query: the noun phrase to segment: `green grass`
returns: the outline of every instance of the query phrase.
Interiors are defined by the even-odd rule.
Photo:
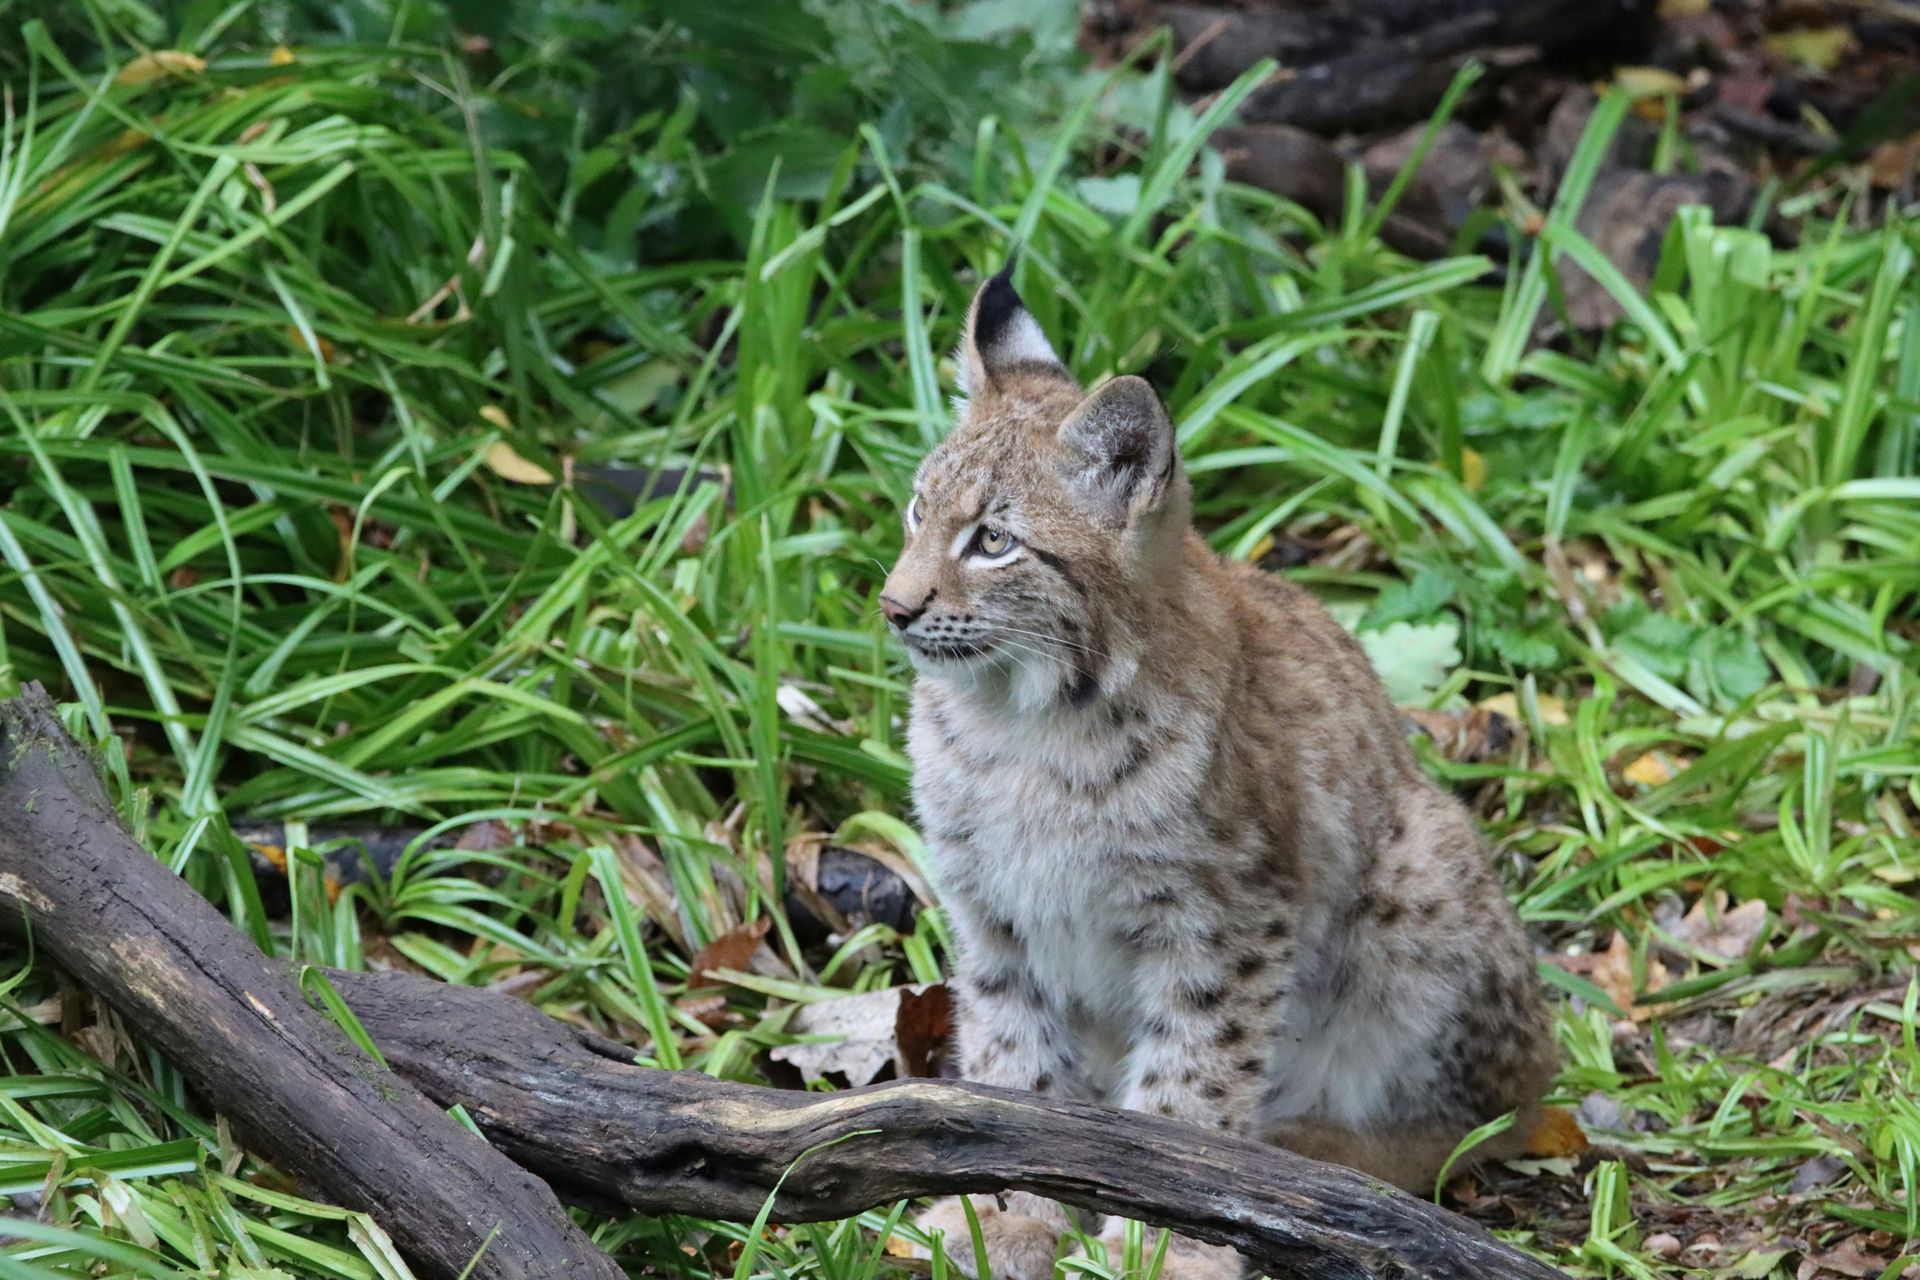
[[[939,977],[945,939],[935,910],[907,937],[874,925],[823,950],[799,947],[778,908],[791,842],[825,835],[917,856],[900,731],[908,677],[873,608],[913,465],[943,424],[947,352],[973,283],[1022,244],[1021,290],[1082,377],[1151,368],[1178,422],[1206,528],[1225,553],[1284,562],[1376,646],[1401,700],[1449,708],[1510,694],[1526,741],[1499,764],[1431,763],[1472,798],[1543,949],[1577,958],[1622,939],[1634,982],[1671,978],[1639,1022],[1620,1018],[1587,961],[1542,967],[1564,990],[1560,1100],[1619,1122],[1583,1161],[1479,1179],[1469,1209],[1579,1275],[1778,1274],[1858,1226],[1892,1258],[1920,1211],[1915,983],[1920,661],[1920,290],[1907,226],[1852,231],[1845,186],[1825,185],[1788,208],[1798,247],[1684,218],[1645,297],[1613,278],[1630,321],[1597,341],[1534,342],[1559,293],[1548,255],[1411,263],[1379,245],[1366,209],[1333,226],[1221,178],[1161,71],[1084,84],[1029,62],[1059,92],[917,146],[878,105],[798,193],[765,164],[755,184],[703,184],[702,128],[642,102],[606,136],[515,143],[515,116],[599,82],[558,44],[479,80],[425,35],[293,42],[201,14],[146,32],[138,8],[86,8],[71,30],[24,30],[0,58],[10,88],[0,155],[0,685],[45,680],[105,754],[132,830],[271,952],[305,964],[408,964],[452,983],[499,984],[635,1045],[646,1061],[752,1080],[797,1000]],[[368,1224],[299,1198],[243,1154],[163,1063],[48,969],[19,957],[5,982],[0,1179],[38,1195],[39,1226],[5,1224],[7,1273],[394,1275]],[[900,1211],[772,1234],[699,1220],[590,1217],[594,1237],[636,1272],[862,1277],[897,1267],[877,1249]],[[329,896],[302,842],[345,819],[453,833],[493,819],[513,840],[476,851],[415,850],[390,879]],[[554,475],[600,463],[690,468],[681,489],[614,520],[566,486],[516,483],[488,462],[500,442]],[[677,1005],[696,949],[748,918],[770,918],[777,965],[734,987],[719,1031]],[[229,823],[269,817],[290,824],[292,915],[269,919]],[[1675,922],[1715,892],[1768,913],[1743,955],[1690,951]],[[621,190],[672,168],[694,175],[656,242],[593,174],[611,148]],[[1557,262],[1598,266],[1571,218],[1611,118],[1604,113],[1541,236]],[[138,41],[204,53],[205,71],[115,86]],[[1712,1229],[1723,1248],[1663,1260],[1657,1237]],[[1796,1171],[1830,1156],[1831,1182],[1790,1195]],[[814,699],[820,724],[783,711],[783,688]],[[1666,781],[1625,776],[1649,753],[1670,763]]]

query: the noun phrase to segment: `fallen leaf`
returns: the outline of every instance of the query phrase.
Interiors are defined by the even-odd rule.
[[[1659,1006],[1646,1000],[1670,983],[1670,973],[1661,961],[1651,956],[1647,958],[1644,987],[1636,990],[1630,948],[1623,932],[1616,930],[1608,949],[1594,955],[1589,977],[1635,1022],[1647,1021],[1659,1011]]]
[[[1854,37],[1850,28],[1844,25],[1834,25],[1825,27],[1793,29],[1764,36],[1763,44],[1767,51],[1818,72],[1830,72],[1854,46]]]
[[[701,987],[675,1000],[675,1007],[699,1021],[710,1030],[720,1030],[727,1020],[727,996],[716,988]]]
[[[1590,1144],[1572,1112],[1563,1107],[1547,1107],[1539,1122],[1527,1137],[1525,1150],[1528,1155],[1541,1158],[1556,1158],[1576,1155],[1588,1149]]]
[[[275,46],[270,55],[270,64],[277,67],[290,65],[296,61],[293,51],[287,46],[283,44]]]
[[[1752,899],[1729,911],[1725,891],[1716,890],[1697,901],[1673,930],[1675,938],[1688,946],[1724,961],[1735,961],[1745,957],[1767,926],[1768,910],[1764,900]]]
[[[1651,751],[1641,755],[1623,769],[1622,775],[1625,780],[1644,786],[1653,787],[1664,784],[1680,773],[1692,761],[1685,757],[1670,756],[1663,752]]]
[[[512,832],[504,822],[498,819],[486,819],[472,824],[462,830],[454,845],[457,850],[473,852],[489,851],[514,847],[515,842]]]
[[[513,483],[526,484],[551,484],[553,480],[552,474],[543,467],[526,459],[504,441],[497,441],[488,447],[484,459],[485,465],[503,479]]]
[[[715,937],[699,950],[691,963],[688,983],[689,988],[715,986],[722,981],[713,971],[722,969],[743,971],[747,969],[755,952],[768,932],[770,922],[766,917],[738,925]]]
[[[918,992],[902,992],[896,1016],[895,1039],[904,1076],[937,1078],[945,1074],[941,1069],[946,1060],[953,1033],[953,1009],[951,997],[945,983],[931,985]]]
[[[153,50],[132,59],[115,75],[115,83],[124,86],[141,85],[164,77],[191,75],[204,72],[207,64],[203,59],[189,52],[180,50]]]
[[[1657,1257],[1668,1259],[1676,1258],[1682,1250],[1682,1243],[1677,1236],[1666,1232],[1662,1232],[1647,1236],[1642,1245],[1645,1251]]]
[[[1485,699],[1476,705],[1492,713],[1504,716],[1516,723],[1523,723],[1524,719],[1517,694],[1510,692],[1504,692]],[[1553,726],[1566,726],[1570,721],[1564,700],[1556,696],[1543,694],[1536,697],[1535,702],[1541,722]]]
[[[809,1041],[776,1046],[768,1052],[772,1059],[795,1067],[807,1083],[823,1082],[831,1075],[841,1076],[851,1088],[871,1083],[891,1066],[899,1076],[906,1075],[897,1039],[903,993],[921,994],[932,984],[891,988],[808,1003],[796,1007],[785,1028],[791,1035],[808,1037]]]
[[[1516,737],[1514,719],[1481,705],[1460,713],[1414,708],[1401,708],[1401,714],[1432,740],[1448,760],[1464,763],[1479,763],[1503,759],[1510,753]]]
[[[1833,1181],[1846,1171],[1846,1163],[1841,1157],[1829,1154],[1810,1158],[1798,1166],[1788,1187],[1789,1195],[1802,1195],[1820,1188]]]
[[[1802,1261],[1798,1274],[1803,1280],[1828,1274],[1854,1278],[1880,1275],[1889,1265],[1892,1259],[1867,1252],[1862,1246],[1860,1236],[1850,1237],[1834,1247],[1809,1256]]]
[[[1677,73],[1655,66],[1620,66],[1615,69],[1615,82],[1631,98],[1637,100],[1669,94],[1680,95],[1686,93],[1686,83]]]
[[[1920,158],[1920,134],[1881,143],[1872,149],[1868,161],[1868,172],[1874,185],[1883,190],[1893,190],[1902,186],[1914,172],[1916,160]],[[1857,664],[1852,679],[1877,682],[1878,672],[1866,664]],[[1873,689],[1869,688],[1862,692],[1871,693]]]
[[[1784,1249],[1765,1248],[1751,1250],[1732,1264],[1726,1273],[1742,1280],[1763,1280],[1772,1275],[1778,1263],[1788,1255],[1789,1251]]]

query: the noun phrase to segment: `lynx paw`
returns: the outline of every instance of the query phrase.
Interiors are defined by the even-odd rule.
[[[1170,1241],[1159,1272],[1159,1280],[1242,1280],[1241,1256],[1231,1247],[1217,1246],[1175,1235]],[[1109,1264],[1118,1271],[1123,1256],[1125,1219],[1109,1218],[1099,1236]],[[1149,1228],[1145,1231],[1142,1268],[1150,1267],[1153,1254],[1158,1247],[1159,1229]]]
[[[1051,1280],[1064,1220],[1059,1223],[1017,1211],[1030,1206],[1017,1202],[1027,1197],[1008,1197],[1009,1209],[1002,1210],[993,1196],[977,1196],[972,1199],[993,1280]],[[937,1201],[917,1221],[926,1234],[944,1233],[944,1252],[954,1268],[967,1277],[976,1277],[974,1249],[970,1230],[960,1197]],[[930,1251],[916,1246],[915,1256],[930,1257]]]

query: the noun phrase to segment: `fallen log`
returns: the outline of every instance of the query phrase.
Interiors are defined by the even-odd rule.
[[[0,703],[0,906],[23,912],[38,944],[180,1067],[199,1094],[231,1118],[252,1148],[339,1204],[369,1212],[427,1276],[615,1278],[622,1273],[573,1226],[537,1173],[578,1203],[749,1221],[769,1199],[781,1221],[829,1220],[917,1196],[1020,1189],[1241,1249],[1279,1280],[1564,1280],[1560,1273],[1444,1210],[1348,1170],[1157,1117],[975,1085],[915,1080],[826,1095],[788,1092],[633,1066],[629,1049],[545,1017],[515,998],[398,973],[330,975],[397,1075],[359,1055],[282,972],[185,883],[131,841],[114,814],[89,760],[63,729],[42,689]],[[437,1108],[463,1104],[494,1145],[475,1140]]]
[[[776,1222],[831,1220],[910,1197],[1012,1189],[1029,1191],[1098,1212],[1116,1213],[1242,1250],[1279,1280],[1357,1280],[1362,1277],[1421,1277],[1430,1280],[1565,1280],[1558,1271],[1497,1241],[1475,1224],[1353,1171],[1140,1113],[961,1083],[913,1080],[827,1094],[795,1093],[634,1066],[629,1049],[549,1018],[514,998],[407,975],[334,972],[331,980],[395,1068],[441,1105],[462,1104],[498,1148],[548,1179],[563,1196],[645,1210],[751,1221],[771,1195]]]
[[[0,703],[0,918],[17,930],[23,911],[35,944],[111,1007],[144,1039],[174,1062],[202,1097],[232,1120],[247,1145],[336,1204],[369,1213],[425,1277],[619,1279],[622,1270],[579,1231],[548,1187],[465,1130],[406,1082],[354,1049],[334,1024],[310,1008],[295,983],[201,896],[131,839],[116,817],[92,764],[61,724],[45,691],[30,683],[19,696]]]

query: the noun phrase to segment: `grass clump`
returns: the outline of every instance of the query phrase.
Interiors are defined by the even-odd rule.
[[[806,947],[781,906],[792,869],[828,840],[917,861],[899,727],[907,676],[873,609],[913,467],[946,418],[943,363],[974,281],[1022,244],[1022,291],[1081,377],[1149,369],[1169,401],[1214,544],[1308,582],[1369,644],[1404,704],[1501,710],[1526,733],[1497,763],[1431,762],[1475,802],[1564,1003],[1562,1102],[1580,1107],[1598,1151],[1456,1188],[1458,1204],[1578,1274],[1789,1276],[1851,1235],[1890,1265],[1914,1235],[1920,1116],[1915,1110],[1916,640],[1920,640],[1920,342],[1911,230],[1897,220],[1868,233],[1801,211],[1796,248],[1683,216],[1648,296],[1622,292],[1630,322],[1594,341],[1536,344],[1557,264],[1591,259],[1566,212],[1529,257],[1411,263],[1380,246],[1362,209],[1337,226],[1225,180],[1198,142],[1237,91],[1194,120],[1157,70],[1083,83],[1065,60],[1071,6],[1036,38],[981,2],[935,17],[894,5],[800,6],[738,47],[728,6],[633,6],[646,30],[508,5],[479,47],[425,10],[80,6],[0,47],[9,93],[0,154],[0,681],[46,680],[106,754],[134,832],[272,953],[305,963],[410,965],[450,982],[497,985],[636,1045],[646,1061],[752,1080],[798,1004],[941,974],[940,914]],[[0,1166],[40,1223],[7,1224],[9,1268],[370,1277],[400,1268],[368,1223],[297,1197],[245,1157],[175,1073],[42,966],[15,964],[6,982]],[[739,1263],[754,1274],[885,1271],[896,1210],[758,1237]],[[744,1226],[608,1215],[591,1229],[629,1268],[697,1276],[733,1269]],[[418,832],[393,874],[328,892],[323,837],[353,822]],[[750,920],[768,921],[770,952],[712,1008],[682,999],[699,950]],[[285,824],[287,911],[268,912],[234,828],[261,819]],[[616,464],[668,479],[628,511],[595,502],[586,478]]]

